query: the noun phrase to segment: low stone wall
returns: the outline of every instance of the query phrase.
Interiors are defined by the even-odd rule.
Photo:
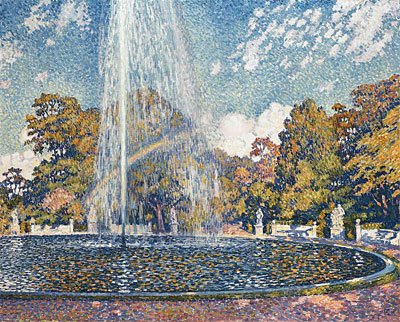
[[[71,218],[68,225],[60,225],[57,227],[52,228],[51,226],[46,225],[43,227],[36,225],[34,220],[35,219],[31,220],[31,230],[30,234],[33,235],[60,235],[73,234],[74,232],[73,228],[74,226],[74,222]]]
[[[314,226],[300,225],[291,225],[277,224],[275,220],[274,219],[271,225],[271,229],[270,236],[291,237],[316,238],[317,236],[317,226],[315,221],[313,225]]]
[[[356,225],[356,240],[359,241],[371,244],[378,244],[391,245],[400,246],[400,232],[398,231],[387,229],[363,229],[360,224],[360,220],[357,218]]]

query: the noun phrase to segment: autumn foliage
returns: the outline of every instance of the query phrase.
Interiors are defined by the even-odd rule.
[[[400,195],[400,75],[394,75],[389,78],[375,83],[357,86],[351,93],[353,106],[349,107],[337,102],[331,108],[319,106],[310,98],[294,106],[279,135],[280,145],[276,144],[267,137],[257,137],[252,144],[250,155],[242,158],[229,156],[221,150],[217,149],[203,160],[192,158],[186,147],[178,153],[154,153],[130,169],[129,178],[131,186],[130,197],[162,233],[166,228],[168,214],[172,206],[179,205],[178,217],[189,226],[195,226],[198,218],[211,211],[196,204],[189,207],[186,193],[189,175],[193,172],[200,178],[199,182],[214,190],[215,196],[211,203],[212,211],[222,215],[226,222],[240,222],[245,229],[251,232],[256,221],[255,214],[259,207],[264,211],[264,225],[274,219],[306,224],[317,220],[319,236],[328,236],[329,214],[337,203],[341,203],[346,212],[345,225],[350,237],[355,219],[359,218],[364,223],[377,223],[387,228],[398,227]],[[0,187],[0,232],[7,232],[9,211],[16,207],[25,207],[27,216],[37,218],[39,223],[60,223],[72,218],[84,219],[84,198],[93,183],[93,177],[100,123],[99,111],[95,109],[82,110],[77,100],[72,97],[62,97],[57,94],[43,94],[33,103],[34,113],[26,117],[29,137],[26,143],[44,160],[34,170],[32,181],[22,178],[20,169],[9,169]],[[150,129],[148,139],[153,141],[165,134],[168,128],[172,133],[188,128],[189,122],[160,95],[152,90],[138,90],[132,94],[131,100],[137,101],[148,117],[140,120],[139,124],[130,123],[130,129],[137,129],[137,144],[146,139],[142,133],[144,128]],[[212,166],[219,170],[211,177],[206,175],[205,169]]]

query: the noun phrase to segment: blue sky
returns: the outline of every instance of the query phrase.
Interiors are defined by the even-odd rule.
[[[231,154],[246,155],[252,140],[257,136],[270,136],[275,140],[285,118],[294,104],[310,96],[327,110],[337,101],[351,106],[350,91],[358,85],[379,81],[399,72],[400,42],[400,5],[399,0],[274,0],[268,1],[246,0],[177,0],[193,61],[195,75],[204,103],[211,112],[209,119],[215,128],[213,141]],[[92,0],[0,0],[0,156],[0,166],[17,161],[12,153],[26,151],[21,142],[21,132],[24,127],[25,114],[32,112],[33,100],[43,92],[75,96],[84,108],[100,105],[99,44],[110,1]],[[34,159],[29,150],[20,159],[27,164]]]

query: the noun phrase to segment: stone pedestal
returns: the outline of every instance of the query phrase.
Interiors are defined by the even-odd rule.
[[[273,220],[271,226],[271,234],[272,236],[276,235],[277,230],[276,221],[277,220]]]
[[[171,225],[171,233],[173,236],[177,236],[178,234],[178,223],[174,223],[172,224]]]
[[[30,230],[31,234],[35,234],[36,232],[36,226],[35,219],[33,218],[31,218],[30,223]]]
[[[313,225],[312,232],[312,236],[310,237],[314,238],[317,238],[317,224],[314,220]]]
[[[259,225],[255,225],[255,235],[258,236],[262,236],[263,234],[263,225],[261,224],[257,224]]]
[[[360,219],[356,219],[356,227],[355,225],[356,231],[356,240],[357,242],[361,241],[361,232],[362,234],[361,229],[362,229],[360,223]]]
[[[88,221],[88,233],[97,234],[97,222],[95,221]]]
[[[97,218],[95,208],[93,205],[90,208],[87,220],[88,230],[87,228],[88,233],[95,234],[99,233],[98,232],[97,222]]]
[[[344,228],[340,227],[334,227],[330,229],[331,233],[331,239],[339,240],[343,240],[345,236],[344,232]]]
[[[69,221],[69,233],[71,233],[71,235],[74,231],[74,220],[71,218]]]

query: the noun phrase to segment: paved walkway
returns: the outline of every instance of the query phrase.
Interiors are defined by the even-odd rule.
[[[117,320],[140,321],[259,321],[376,321],[388,322],[400,320],[400,281],[398,280],[387,284],[370,288],[320,295],[258,299],[218,300],[168,301],[103,300],[41,299],[43,300],[0,299],[0,321],[94,321]],[[385,252],[400,259],[400,250],[385,250]]]

